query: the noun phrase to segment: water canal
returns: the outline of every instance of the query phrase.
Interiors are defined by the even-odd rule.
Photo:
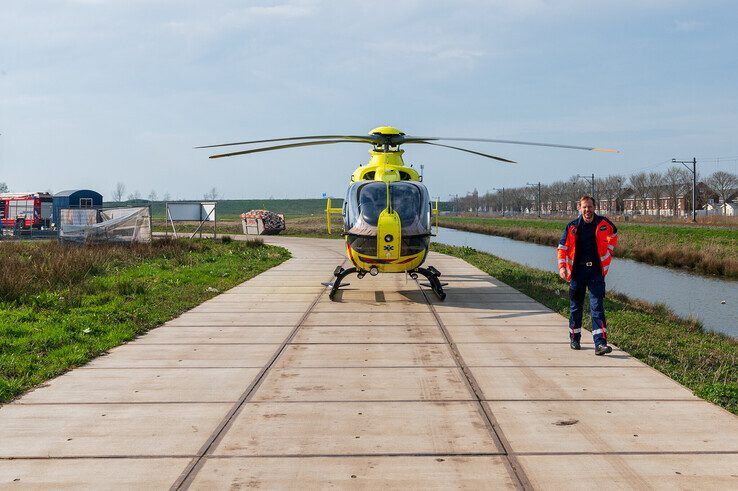
[[[606,280],[608,289],[626,294],[630,297],[665,305],[677,314],[686,318],[691,316],[700,320],[707,330],[724,333],[738,339],[738,282],[704,277],[616,257]],[[441,228],[435,242],[458,246],[468,246],[478,250],[491,253],[499,257],[535,268],[556,272],[556,252],[554,248],[500,237],[445,228]]]

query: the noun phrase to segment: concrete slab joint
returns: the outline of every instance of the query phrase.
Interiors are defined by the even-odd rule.
[[[591,342],[579,353],[567,349],[567,319],[458,259],[431,253],[428,262],[444,273],[448,295],[443,304],[404,274],[353,279],[336,302],[330,302],[320,281],[328,281],[334,268],[344,260],[341,241],[271,237],[266,241],[290,248],[294,258],[220,295],[109,354],[53,380],[0,409],[0,487],[59,488],[323,488],[327,487],[416,489],[483,488],[551,489],[592,487],[593,469],[605,478],[601,488],[738,488],[738,418],[692,395],[690,391],[620,350],[607,357],[593,357]]]

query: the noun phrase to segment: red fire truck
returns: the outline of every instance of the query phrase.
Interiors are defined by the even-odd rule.
[[[19,226],[23,228],[35,228],[50,227],[52,217],[53,199],[49,193],[40,193],[4,193],[0,194],[0,217],[3,227],[8,228]]]

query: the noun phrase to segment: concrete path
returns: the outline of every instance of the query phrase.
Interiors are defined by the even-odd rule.
[[[291,260],[203,304],[133,342],[59,378],[0,409],[0,487],[100,488],[323,488],[332,487],[424,489],[521,487],[543,489],[738,488],[738,417],[693,396],[690,391],[617,349],[608,357],[595,357],[590,343],[579,353],[568,349],[566,319],[458,259],[431,253],[430,261],[450,284],[444,304],[402,274],[352,279],[340,302],[330,302],[320,282],[330,280],[333,269],[343,261],[342,243],[330,240],[273,238],[294,252]]]

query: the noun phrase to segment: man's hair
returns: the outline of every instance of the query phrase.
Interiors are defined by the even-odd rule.
[[[591,201],[593,206],[595,205],[595,201],[594,198],[588,195],[584,195],[579,198],[579,201],[580,205],[582,201],[589,200]]]

